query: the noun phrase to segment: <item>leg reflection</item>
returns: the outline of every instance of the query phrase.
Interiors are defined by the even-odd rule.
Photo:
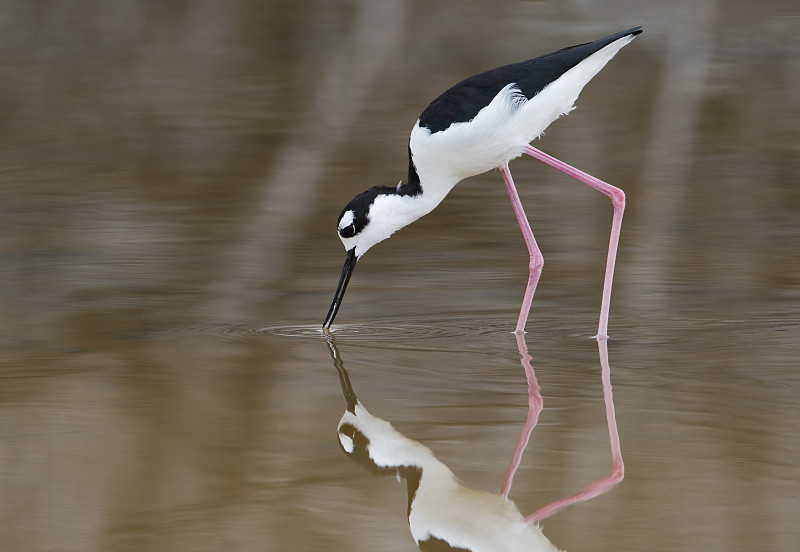
[[[606,492],[624,479],[624,466],[614,408],[606,337],[598,336],[597,341],[598,345],[606,416],[610,442],[612,461],[612,468],[609,474],[592,482],[576,494],[550,503],[538,509],[525,518],[526,522],[537,522],[547,518],[560,511],[571,504],[588,500]],[[530,360],[526,349],[523,355],[523,366],[527,355],[529,364]],[[533,373],[532,367],[528,377],[530,389],[532,389],[530,381]],[[541,398],[539,394],[538,409],[541,409]],[[533,425],[535,425],[538,414],[538,410],[534,417]],[[525,438],[526,443],[532,426]],[[536,385],[536,391],[538,396],[538,385]],[[526,366],[526,375],[529,370]]]
[[[522,366],[525,372],[528,385],[528,399],[529,405],[528,414],[513,454],[511,462],[504,477],[503,486],[500,493],[503,498],[507,497],[512,486],[514,476],[520,465],[523,454],[528,444],[532,432],[538,422],[539,415],[543,407],[543,403],[538,382],[535,375],[523,333],[515,333]]]

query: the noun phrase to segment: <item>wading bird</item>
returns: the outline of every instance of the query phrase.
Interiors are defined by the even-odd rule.
[[[460,180],[497,168],[501,172],[529,252],[529,278],[515,332],[523,333],[544,261],[526,217],[508,167],[510,161],[524,154],[534,157],[601,192],[612,200],[613,214],[597,338],[606,338],[615,259],[626,197],[621,190],[552,157],[531,146],[530,142],[541,135],[552,122],[571,111],[582,89],[620,49],[631,42],[642,28],[636,27],[593,42],[570,47],[533,59],[500,67],[469,77],[443,93],[424,110],[411,132],[408,149],[409,159],[408,179],[395,187],[375,186],[358,195],[345,206],[338,219],[338,234],[347,252],[338,287],[323,325],[324,330],[329,328],[337,313],[357,261],[374,245],[390,237],[393,233],[432,211]]]

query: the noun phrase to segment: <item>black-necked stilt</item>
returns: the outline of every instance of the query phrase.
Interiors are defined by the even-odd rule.
[[[612,280],[625,199],[623,191],[529,146],[555,120],[571,111],[581,90],[617,52],[641,32],[641,27],[636,27],[590,43],[569,47],[541,57],[493,69],[465,79],[442,94],[423,111],[410,135],[408,180],[393,187],[376,186],[358,195],[346,205],[338,220],[338,234],[347,252],[340,280],[322,328],[330,327],[340,306],[348,283],[359,258],[374,245],[433,210],[460,180],[499,167],[530,254],[530,276],[516,328],[517,333],[523,332],[536,286],[543,266],[543,258],[534,238],[508,168],[509,161],[524,154],[531,155],[611,197],[613,208],[613,216],[597,337],[606,337]]]

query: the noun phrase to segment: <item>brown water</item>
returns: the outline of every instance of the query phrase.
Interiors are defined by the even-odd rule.
[[[800,13],[795,2],[676,1],[460,2],[197,2],[164,5],[131,0],[100,3],[6,2],[0,20],[0,344],[0,549],[12,551],[415,550],[407,525],[405,488],[390,478],[374,478],[340,451],[335,428],[345,406],[326,342],[320,331],[345,255],[335,234],[336,215],[353,194],[375,184],[392,185],[404,176],[407,135],[421,109],[447,86],[474,72],[643,24],[646,30],[585,89],[575,113],[553,125],[538,147],[626,190],[628,201],[612,302],[609,350],[626,477],[614,491],[551,517],[542,524],[548,539],[571,552],[625,550],[796,550],[800,539],[800,185]],[[376,248],[359,263],[334,332],[357,395],[371,411],[431,448],[469,487],[498,491],[527,412],[527,386],[512,331],[526,280],[527,254],[497,172],[464,181],[437,211]],[[545,407],[510,494],[524,513],[577,490],[610,468],[595,332],[611,209],[606,198],[529,158],[511,166],[546,260],[526,338]]]

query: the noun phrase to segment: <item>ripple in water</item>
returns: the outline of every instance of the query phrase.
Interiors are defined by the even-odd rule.
[[[331,334],[340,344],[362,345],[374,348],[397,349],[432,350],[443,351],[447,350],[460,351],[468,350],[483,351],[496,348],[497,344],[503,344],[516,348],[516,343],[513,333],[514,321],[509,319],[475,320],[474,317],[465,316],[462,318],[454,317],[442,319],[375,321],[368,324],[337,324]],[[328,334],[322,331],[320,326],[295,325],[293,326],[271,326],[258,329],[257,333],[294,338],[326,338]],[[563,336],[569,332],[555,331]],[[552,327],[546,331],[552,333]]]
[[[284,337],[299,337],[303,338],[316,337],[324,338],[331,335],[341,342],[355,343],[360,342],[364,343],[400,346],[412,344],[418,345],[420,341],[434,339],[447,339],[463,340],[465,335],[488,334],[500,331],[496,328],[471,328],[460,325],[451,320],[429,320],[427,321],[378,322],[367,324],[338,324],[330,334],[321,330],[320,326],[275,326],[260,328],[257,333],[274,335]]]
[[[468,315],[436,319],[414,320],[377,320],[364,323],[337,324],[330,333],[324,332],[319,324],[304,324],[267,326],[219,324],[192,324],[165,328],[167,333],[191,333],[208,336],[243,339],[271,336],[283,338],[324,339],[330,334],[341,343],[360,344],[383,348],[423,349],[432,348],[442,350],[442,343],[449,344],[444,348],[483,350],[489,344],[504,342],[513,343],[514,320],[501,317],[477,319]],[[529,324],[529,335],[557,339],[589,338],[591,334],[576,333],[574,328],[568,329],[558,325],[549,324],[541,320],[531,320]],[[439,346],[434,345],[431,341],[437,341]]]

